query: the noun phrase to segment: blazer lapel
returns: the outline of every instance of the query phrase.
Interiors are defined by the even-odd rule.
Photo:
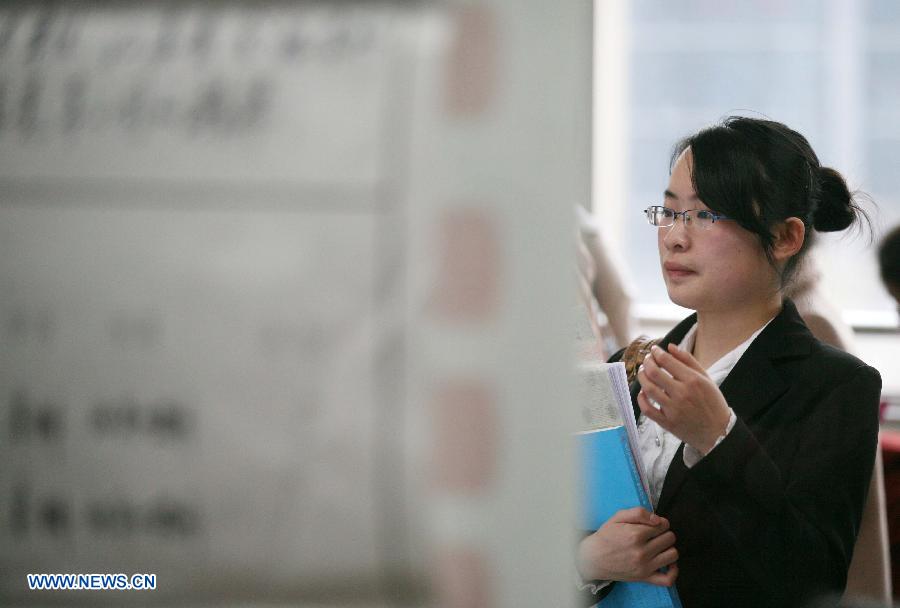
[[[814,339],[797,312],[793,303],[786,299],[780,312],[749,347],[719,387],[728,404],[742,421],[748,422],[787,391],[788,386],[773,365],[773,361],[781,358],[807,355]],[[684,442],[679,447],[668,469],[656,511],[665,512],[684,481],[689,470],[683,462]],[[666,337],[678,343],[693,323],[692,321],[678,338],[676,331],[681,329],[683,322]],[[632,396],[636,398],[637,393],[632,386]]]

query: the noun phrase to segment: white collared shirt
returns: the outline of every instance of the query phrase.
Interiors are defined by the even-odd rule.
[[[643,415],[637,421],[639,450],[650,488],[650,497],[652,505],[656,507],[668,469],[682,441]],[[712,364],[706,371],[712,380],[718,385],[722,383],[754,340],[771,321],[770,319],[744,342]],[[690,468],[703,458],[703,454],[686,443],[683,455],[685,465]],[[679,348],[688,352],[693,350],[697,327],[696,322],[680,342]],[[730,432],[736,421],[735,413],[730,410],[730,418],[724,433],[715,444],[717,445]]]

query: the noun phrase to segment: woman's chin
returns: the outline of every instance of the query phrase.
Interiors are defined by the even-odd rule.
[[[672,303],[684,308],[692,310],[697,310],[698,306],[697,298],[685,290],[674,287],[674,288],[667,285],[667,291],[669,299]]]

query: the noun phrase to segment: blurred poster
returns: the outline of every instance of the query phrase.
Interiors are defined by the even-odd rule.
[[[569,461],[565,449],[569,413],[571,204],[588,190],[590,8],[576,3],[555,7],[529,2],[448,3],[26,3],[0,7],[0,603],[7,605],[377,605],[508,606],[565,604],[570,594]],[[153,573],[153,590],[28,590],[28,573]]]
[[[404,260],[391,242],[403,229],[405,201],[398,195],[408,119],[401,111],[412,103],[412,69],[426,58],[420,30],[433,16],[385,5],[331,7],[319,5],[254,7],[203,5],[4,8],[0,17],[0,396],[3,430],[0,445],[0,596],[24,601],[26,572],[147,572],[159,577],[154,597],[378,596],[386,579],[411,576],[406,554],[408,517],[399,459],[402,440],[379,430],[393,418],[403,429],[402,375],[382,382],[385,370],[403,370],[401,294]],[[119,592],[89,597],[89,603],[148,600]]]

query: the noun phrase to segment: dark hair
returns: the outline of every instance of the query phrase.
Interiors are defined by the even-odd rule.
[[[806,237],[801,250],[786,263],[781,275],[782,287],[788,282],[814,239],[811,227],[820,232],[841,231],[864,218],[870,226],[867,214],[857,205],[843,177],[834,169],[821,166],[817,156],[804,136],[779,122],[731,115],[718,125],[704,129],[678,142],[671,157],[670,170],[683,151],[690,146],[693,157],[692,180],[697,195],[710,209],[733,218],[744,228],[758,236],[768,259],[774,265],[772,254],[774,239],[772,227],[792,216],[801,219],[806,227]]]
[[[879,246],[878,255],[880,271],[883,282],[888,285],[900,286],[900,226],[897,226],[883,238]]]

